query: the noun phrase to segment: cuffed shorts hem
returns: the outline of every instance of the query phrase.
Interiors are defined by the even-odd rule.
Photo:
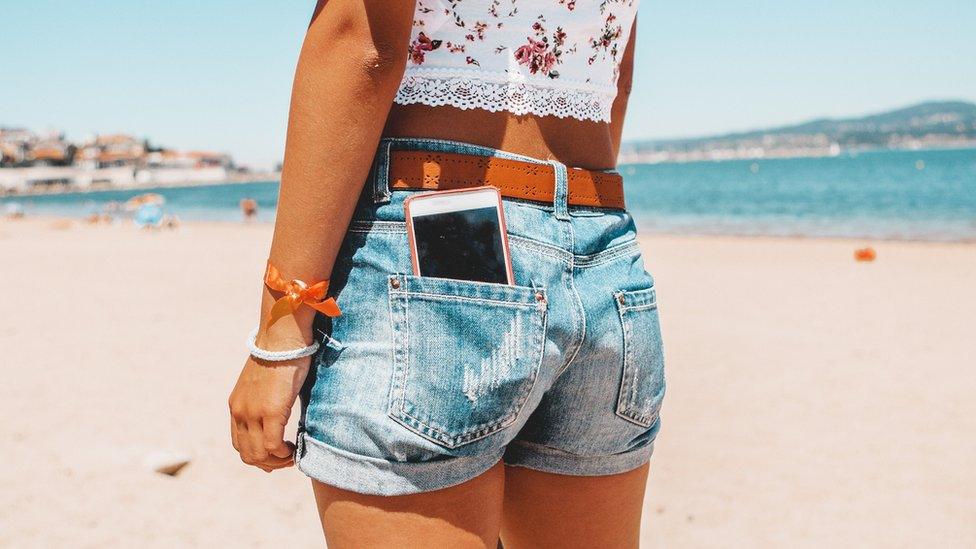
[[[635,449],[620,454],[605,456],[581,456],[539,444],[515,440],[509,444],[503,458],[505,465],[523,467],[549,473],[576,476],[598,476],[618,474],[630,471],[641,466],[650,460],[654,446],[653,441]]]
[[[303,432],[298,435],[296,454],[296,464],[299,470],[311,478],[334,487],[362,494],[386,496],[406,495],[433,491],[461,484],[478,476],[487,471],[501,459],[501,454],[490,456],[453,457],[436,461],[414,463],[396,462],[355,454],[332,446],[315,439]]]

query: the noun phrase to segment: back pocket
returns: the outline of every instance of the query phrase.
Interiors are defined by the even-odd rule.
[[[513,423],[527,399],[536,379],[543,354],[547,306],[545,290],[525,287],[393,274],[388,281],[391,316],[393,325],[394,371],[389,400],[389,416],[410,430],[448,448],[454,448],[490,435]]]
[[[664,362],[663,349],[655,289],[651,288],[635,291],[621,291],[614,294],[623,332],[623,369],[616,412],[618,416],[644,427],[649,427],[657,420],[665,391]]]

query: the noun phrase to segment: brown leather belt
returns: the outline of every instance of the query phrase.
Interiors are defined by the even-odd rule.
[[[490,185],[498,188],[504,197],[552,203],[555,195],[555,168],[551,165],[500,158],[450,153],[420,151],[391,151],[389,170],[390,189],[403,189],[446,190]],[[618,174],[570,168],[568,172],[568,193],[567,200],[569,205],[625,209],[622,177]]]

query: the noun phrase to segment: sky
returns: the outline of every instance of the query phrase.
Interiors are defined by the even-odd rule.
[[[0,0],[0,125],[27,127],[38,131],[62,130],[75,139],[94,133],[132,133],[169,148],[229,151],[240,163],[269,168],[282,157],[290,86],[299,49],[314,0],[170,0],[166,2],[89,0],[84,2]],[[804,121],[816,117],[862,115],[934,99],[976,100],[976,3],[971,0],[887,1],[675,1],[641,0],[635,82],[625,129],[625,140],[697,136]]]

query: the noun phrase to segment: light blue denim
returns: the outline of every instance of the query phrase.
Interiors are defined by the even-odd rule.
[[[440,151],[541,161],[483,147],[451,142],[417,139],[386,139],[382,143],[332,274],[331,287],[344,314],[334,319],[317,318],[317,328],[326,344],[315,358],[301,397],[302,409],[296,452],[298,467],[309,476],[329,485],[365,494],[396,495],[424,492],[456,485],[476,477],[503,459],[506,464],[566,475],[606,475],[629,471],[647,462],[652,454],[665,387],[663,353],[654,280],[645,270],[631,216],[625,210],[567,207],[567,169],[555,161],[554,203],[503,200],[516,286],[412,276],[402,202],[412,191],[390,191],[388,173],[390,150]]]

